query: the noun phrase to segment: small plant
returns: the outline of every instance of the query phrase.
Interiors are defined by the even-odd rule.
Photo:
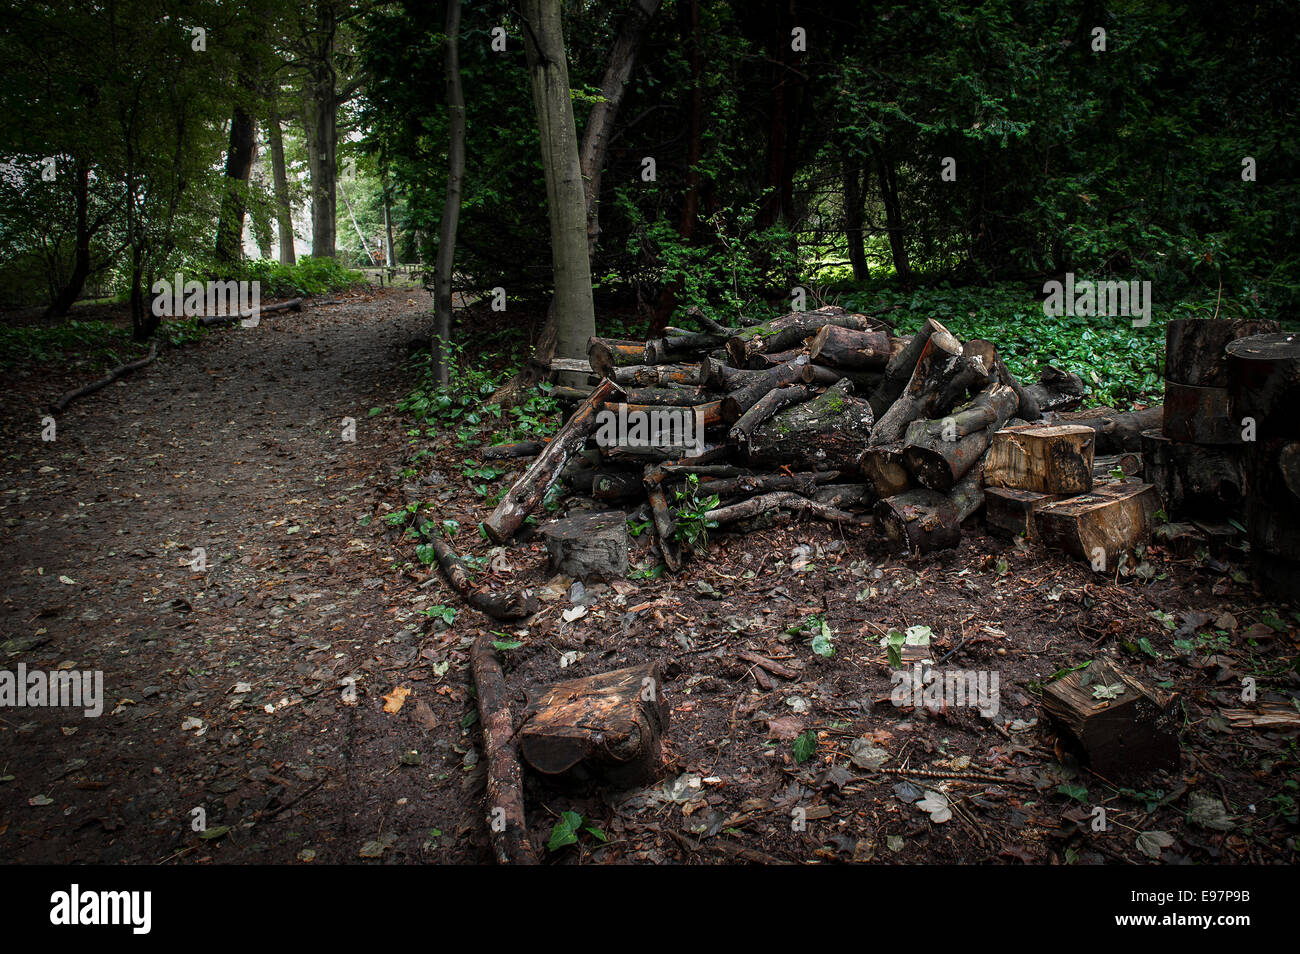
[[[606,834],[600,829],[586,823],[580,814],[570,811],[566,811],[561,814],[560,819],[553,827],[548,844],[548,851],[556,851],[565,846],[578,843],[580,834],[585,833],[602,842],[608,841]]]
[[[707,548],[708,538],[708,531],[717,527],[718,523],[708,517],[708,513],[719,506],[720,498],[716,494],[701,498],[699,494],[699,480],[697,474],[689,474],[685,487],[675,491],[675,501],[678,505],[674,512],[676,524],[675,539],[685,542],[698,552],[702,552]]]

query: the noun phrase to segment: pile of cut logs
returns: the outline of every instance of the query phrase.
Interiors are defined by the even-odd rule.
[[[867,315],[831,306],[730,329],[695,312],[702,331],[672,330],[651,342],[591,338],[587,361],[560,362],[564,370],[588,373],[588,387],[556,389],[579,406],[549,443],[485,447],[484,457],[535,456],[483,525],[497,544],[510,540],[558,482],[607,510],[609,516],[582,514],[543,529],[554,564],[580,568],[573,575],[619,575],[626,567],[621,517],[638,511],[653,524],[660,554],[671,571],[685,559],[676,504],[719,497],[703,517],[712,524],[745,528],[783,511],[875,528],[897,550],[928,552],[957,545],[963,521],[984,507],[989,530],[1028,537],[1075,554],[1102,572],[1148,535],[1161,508],[1170,520],[1193,519],[1192,544],[1213,539],[1243,502],[1255,551],[1282,559],[1284,572],[1300,569],[1300,442],[1291,398],[1300,379],[1294,340],[1266,321],[1178,320],[1168,325],[1168,403],[1136,412],[1074,411],[1086,390],[1079,377],[1048,366],[1037,383],[1022,387],[988,340],[961,341],[933,318],[912,336],[897,336],[883,313]],[[595,440],[601,410],[625,420],[670,408],[690,410],[706,429],[701,443],[621,443]],[[1287,516],[1279,523],[1266,517],[1279,507]]]
[[[486,533],[499,544],[510,540],[557,481],[607,507],[647,507],[665,563],[676,570],[683,558],[673,505],[689,480],[703,499],[716,494],[722,501],[705,518],[722,526],[763,519],[784,510],[847,523],[876,525],[897,548],[926,551],[955,545],[962,522],[983,504],[982,464],[998,433],[1009,425],[1024,426],[1080,404],[1085,388],[1078,376],[1047,367],[1038,382],[1022,387],[988,340],[960,341],[939,322],[931,319],[914,335],[898,336],[882,314],[854,314],[834,306],[728,329],[696,313],[702,331],[669,329],[663,338],[640,342],[592,338],[586,362],[563,362],[563,370],[589,372],[591,387],[556,389],[561,396],[580,403],[565,425],[546,445],[501,445],[483,450],[489,458],[537,455],[485,523]],[[704,422],[706,439],[695,456],[683,445],[602,446],[594,438],[601,409],[626,418],[664,408],[689,408]],[[1089,436],[1106,423],[1089,419],[1090,427],[1030,432],[1044,456],[1023,462],[1032,471],[1058,460],[1058,445],[1086,457],[1088,487],[1071,484],[1068,493],[1090,488],[1093,440],[1078,440],[1080,429]],[[598,533],[560,531],[548,536],[568,553],[586,541],[608,548]]]

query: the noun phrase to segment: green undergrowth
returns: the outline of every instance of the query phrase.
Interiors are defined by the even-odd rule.
[[[149,343],[134,342],[128,326],[101,319],[79,320],[74,319],[53,324],[37,324],[21,326],[0,326],[0,367],[12,368],[83,362],[95,367],[110,368],[142,356],[149,350]],[[172,320],[164,319],[155,333],[160,343],[176,347],[195,341],[205,332],[191,320],[178,319]]]

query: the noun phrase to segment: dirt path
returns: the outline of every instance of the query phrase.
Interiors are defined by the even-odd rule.
[[[0,838],[0,857],[13,862],[155,862],[172,857],[229,861],[355,860],[365,843],[380,840],[385,860],[478,859],[478,847],[454,844],[456,826],[474,827],[468,808],[453,802],[454,816],[424,796],[431,776],[456,770],[438,767],[427,743],[435,719],[427,704],[388,716],[376,698],[400,682],[415,686],[423,618],[412,607],[417,584],[391,567],[410,556],[370,521],[378,494],[394,483],[407,440],[398,418],[369,412],[390,405],[408,389],[406,344],[424,329],[425,307],[400,288],[359,303],[327,307],[212,334],[197,346],[171,353],[139,375],[75,404],[59,419],[56,440],[43,443],[31,402],[19,402],[3,422],[4,464],[0,479],[0,638],[8,638],[0,668],[103,670],[104,709],[96,719],[69,708],[12,708],[0,713],[0,779]],[[207,840],[193,831],[196,807],[206,812]],[[344,440],[344,418],[355,419],[355,443]],[[448,763],[458,768],[461,757],[444,741]],[[357,703],[349,706],[348,677],[355,677]],[[58,389],[38,382],[43,401]],[[191,568],[203,549],[206,571]]]

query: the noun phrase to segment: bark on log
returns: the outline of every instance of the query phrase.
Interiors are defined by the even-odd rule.
[[[966,360],[964,369],[949,383],[938,399],[937,406],[941,408],[950,408],[965,400],[973,393],[982,391],[989,385],[997,382],[997,357],[996,350],[992,343],[982,339],[972,339],[962,344],[962,353]]]
[[[1233,410],[1229,389],[1225,388],[1193,386],[1166,380],[1162,424],[1163,433],[1172,440],[1205,444],[1235,444],[1241,442],[1241,426]]]
[[[1074,494],[1088,492],[1093,485],[1095,432],[1089,427],[1077,425],[1029,425],[999,430],[993,437],[985,466],[985,481],[987,485],[1053,494]]]
[[[538,455],[505,495],[484,524],[486,532],[495,543],[503,544],[513,537],[524,520],[541,501],[571,456],[580,449],[595,426],[597,412],[610,397],[621,398],[624,392],[612,381],[604,377],[590,395],[555,435],[542,453]]]
[[[1300,481],[1296,460],[1300,455],[1300,441],[1264,441],[1251,447],[1246,459],[1246,475],[1248,490],[1245,509],[1247,535],[1253,550],[1288,561],[1300,561],[1300,498],[1293,489]]]
[[[765,466],[788,465],[811,466],[818,469],[852,470],[861,449],[872,428],[872,415],[868,402],[852,396],[850,382],[843,380],[816,398],[787,408],[755,430],[747,446],[749,463]]]
[[[1009,386],[1016,392],[1019,404],[1015,416],[1031,423],[1041,420],[1042,412],[1033,394],[1023,387],[1021,383],[1011,372],[1003,360],[999,357],[996,364],[996,370],[1000,381]]]
[[[597,471],[592,474],[590,485],[590,492],[593,499],[604,502],[642,498],[645,493],[641,478],[637,474],[621,471]]]
[[[1243,448],[1235,446],[1205,446],[1173,442],[1158,430],[1152,429],[1141,434],[1142,447],[1143,479],[1154,485],[1163,503],[1163,508],[1170,519],[1186,516],[1222,517],[1231,515],[1239,509],[1245,495],[1245,479],[1243,471]]]
[[[593,337],[588,340],[588,360],[594,372],[606,378],[612,377],[616,369],[624,366],[650,364],[655,363],[649,360],[646,343],[623,340]]]
[[[659,774],[662,766],[661,739],[668,722],[669,710],[664,698],[662,667],[656,662],[562,682],[545,689],[526,709],[520,735],[522,756],[531,767],[547,776],[574,772],[597,774],[608,782],[621,787],[645,784]]]
[[[938,330],[947,333],[945,328],[935,320],[929,318],[917,333],[910,338],[890,360],[887,365],[881,383],[875,392],[871,394],[869,399],[875,416],[879,419],[900,396],[907,385],[930,337]]]
[[[514,592],[500,593],[476,587],[469,571],[460,559],[442,538],[435,533],[428,539],[440,568],[453,588],[473,608],[494,619],[507,620],[517,620],[527,618],[538,611],[540,605],[530,589],[522,589]]]
[[[706,517],[722,525],[753,517],[766,512],[781,509],[804,513],[832,522],[847,523],[853,525],[869,525],[869,519],[815,501],[791,492],[774,492],[708,511]]]
[[[495,857],[499,864],[537,864],[538,860],[528,835],[523,799],[522,780],[514,736],[515,732],[511,701],[491,634],[483,634],[476,639],[471,648],[471,664],[474,678],[487,767],[486,818]]]
[[[511,459],[536,456],[543,449],[544,445],[541,441],[522,441],[513,443],[485,446],[479,449],[479,457],[483,460],[496,460]]]
[[[784,474],[748,474],[722,478],[703,478],[700,483],[701,490],[709,494],[714,494],[724,497],[742,495],[746,496],[779,491],[790,491],[807,496],[814,495],[819,485],[826,484],[840,477],[836,471]]]
[[[1066,372],[1049,365],[1045,367],[1041,373],[1039,382],[1024,388],[1025,392],[1039,408],[1040,412],[1072,410],[1080,405],[1087,389],[1082,379],[1077,374]]]
[[[649,387],[631,388],[626,390],[626,401],[633,405],[672,406],[678,407],[693,406],[708,402],[711,396],[705,388],[697,386],[678,386],[676,387]]]
[[[739,368],[749,367],[751,361],[767,353],[781,352],[800,344],[807,338],[815,334],[824,326],[830,324],[861,331],[886,328],[886,324],[871,316],[846,313],[834,306],[810,312],[794,313],[746,329],[727,340],[726,349],[732,364]]]
[[[612,580],[625,576],[628,569],[628,553],[629,537],[626,524],[627,515],[620,511],[581,513],[553,521],[542,528],[539,534],[545,543],[551,569],[586,582],[591,579]]]
[[[708,371],[705,363],[695,364],[642,365],[632,365],[614,368],[610,375],[617,384],[626,388],[648,388],[678,385],[689,387],[709,385],[707,378]]]
[[[809,351],[812,360],[823,364],[846,369],[866,369],[883,371],[891,358],[906,346],[907,339],[892,338],[884,331],[859,331],[831,324],[822,327],[811,343]]]
[[[91,383],[69,391],[62,395],[52,406],[53,413],[61,413],[75,400],[96,392],[123,377],[152,363],[157,358],[157,342],[153,341],[146,357],[122,364],[112,369],[106,376]]]
[[[990,532],[1015,537],[1023,536],[1030,541],[1038,539],[1034,521],[1034,513],[1043,506],[1065,498],[1060,494],[1050,494],[1012,488],[993,486],[985,486],[985,522]]]
[[[647,467],[643,481],[651,511],[661,554],[668,569],[672,572],[677,572],[682,566],[681,551],[676,536],[676,525],[666,499],[662,483],[665,474],[658,467]]]
[[[1199,319],[1175,319],[1168,322],[1166,328],[1166,379],[1176,383],[1201,387],[1226,388],[1230,386],[1227,345],[1238,338],[1278,332],[1277,322],[1266,320]]]
[[[742,414],[731,428],[728,435],[729,439],[741,452],[747,452],[754,430],[784,408],[807,401],[811,393],[806,386],[797,385],[771,390],[761,397],[758,402]]]
[[[645,343],[645,357],[648,364],[665,363],[689,355],[712,350],[722,345],[727,339],[716,335],[685,332],[650,340]]]
[[[868,442],[873,446],[901,439],[908,424],[919,418],[937,416],[948,409],[938,404],[949,384],[967,371],[968,364],[960,342],[935,321],[935,327],[925,343],[903,393],[893,402],[876,423]],[[886,380],[890,377],[887,369]]]
[[[801,356],[795,360],[772,368],[760,376],[722,398],[722,418],[725,423],[733,424],[765,395],[772,390],[782,388],[797,384],[801,381],[802,368],[807,364],[807,357]]]
[[[204,327],[217,326],[247,319],[257,318],[287,310],[298,312],[302,309],[303,299],[299,297],[284,302],[261,306],[256,311],[234,312],[224,315],[204,315],[196,317],[196,323]]]
[[[1110,660],[1095,660],[1085,669],[1075,671],[1046,686],[1043,691],[1044,710],[1080,751],[1091,768],[1102,778],[1129,781],[1159,770],[1177,772],[1182,762],[1177,733],[1179,716],[1175,709],[1177,696],[1146,686]],[[1101,685],[1116,693],[1115,698],[1100,700],[1094,690]]]
[[[1141,451],[1141,433],[1145,430],[1162,427],[1163,411],[1162,405],[1129,412],[1119,412],[1109,408],[1054,414],[1051,424],[1088,426],[1097,432],[1094,453],[1107,454]]]
[[[607,402],[604,408],[615,414],[620,422],[626,420],[629,426],[628,434],[634,433],[632,427],[641,426],[649,436],[657,428],[661,436],[666,434],[670,436],[676,431],[685,431],[686,424],[680,426],[677,412],[692,411],[690,427],[698,427],[701,421],[707,429],[723,423],[723,401],[713,401],[706,403],[669,406],[615,402]],[[635,438],[629,437],[628,447],[635,446]],[[638,416],[644,419],[644,425],[635,424]],[[682,433],[683,440],[688,436]]]
[[[1249,417],[1256,423],[1255,439],[1300,438],[1300,414],[1295,413],[1300,404],[1300,334],[1268,334],[1237,339],[1227,346],[1234,411],[1238,419]]]
[[[912,422],[908,427],[904,443],[903,457],[905,466],[917,484],[930,489],[946,493],[984,456],[994,435],[1008,419],[1018,403],[1015,393],[1008,385],[994,384],[967,404],[941,419]]]

